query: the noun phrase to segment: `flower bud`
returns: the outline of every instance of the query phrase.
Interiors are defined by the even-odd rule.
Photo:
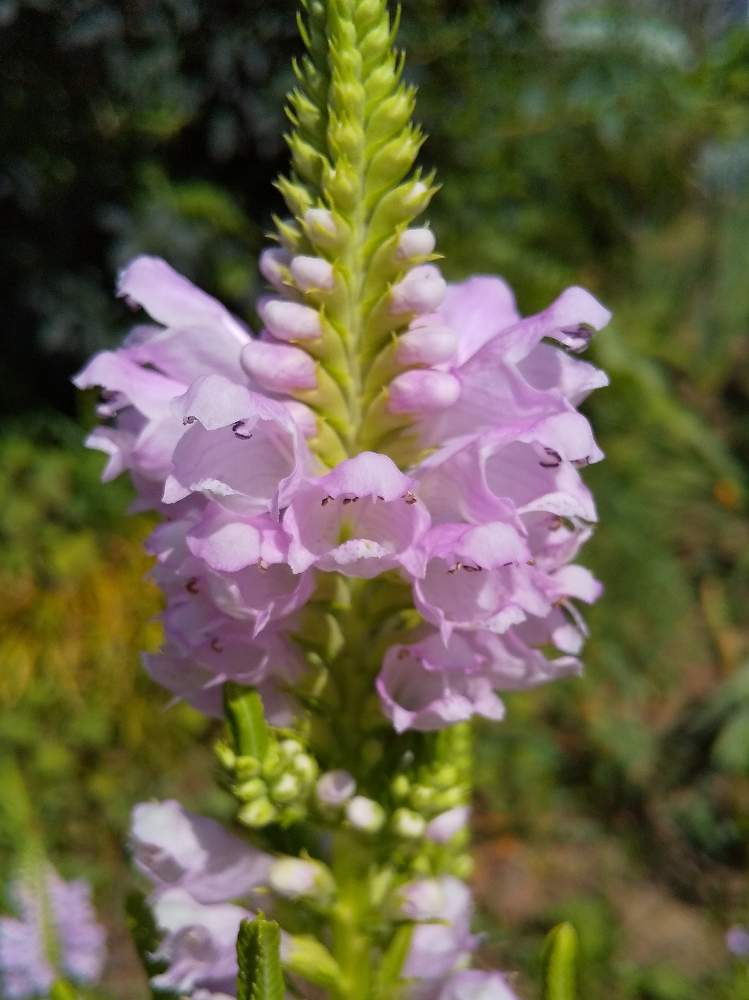
[[[265,782],[260,778],[256,777],[248,780],[234,787],[234,791],[238,799],[246,801],[252,801],[266,795],[267,790]]]
[[[437,411],[450,406],[458,400],[461,390],[460,381],[450,373],[430,369],[405,371],[390,382],[389,391],[388,408],[392,413],[405,414],[411,413],[418,414]]]
[[[246,804],[241,808],[238,814],[238,819],[240,823],[253,828],[260,828],[265,826],[274,821],[278,814],[275,807],[268,798],[260,798]]]
[[[303,291],[307,291],[315,289],[326,291],[333,289],[335,282],[333,268],[330,262],[321,257],[298,255],[292,259],[290,266],[291,273],[298,287]]]
[[[309,785],[317,777],[318,769],[318,764],[309,754],[303,753],[296,755],[291,764],[294,773],[303,781],[305,785]]]
[[[253,340],[243,348],[240,357],[241,366],[260,387],[268,391],[283,393],[293,389],[314,389],[317,383],[315,362],[302,350],[297,347],[265,341]]]
[[[393,780],[391,784],[391,791],[395,799],[404,799],[409,795],[411,784],[408,778],[405,774],[398,774]]]
[[[316,790],[317,799],[321,805],[329,807],[340,807],[354,795],[356,788],[356,781],[350,773],[341,769],[327,772],[321,776],[317,783]]]
[[[331,874],[325,866],[318,862],[289,857],[280,859],[269,870],[269,884],[274,891],[285,898],[294,899],[302,898],[329,899],[334,890],[334,882]]]
[[[399,808],[394,813],[392,819],[392,826],[395,833],[399,836],[408,839],[416,839],[422,836],[426,827],[426,822],[423,817],[417,813],[405,808]]]
[[[449,327],[436,323],[432,325],[413,325],[403,334],[398,338],[396,353],[397,361],[401,364],[410,366],[417,365],[433,365],[440,364],[449,360],[453,357],[457,346],[457,338]]]
[[[374,801],[363,796],[355,796],[346,805],[346,817],[351,825],[360,832],[375,833],[381,829],[385,821],[385,813],[381,806]]]
[[[405,229],[398,241],[396,255],[403,260],[413,257],[426,257],[433,253],[436,243],[435,237],[431,229],[427,227]]]
[[[235,771],[237,778],[241,781],[256,777],[260,772],[260,763],[256,757],[247,755],[236,756]]]
[[[263,250],[259,259],[259,269],[261,274],[267,282],[280,291],[283,289],[287,271],[291,257],[287,251],[280,247],[270,247]]]
[[[272,799],[277,803],[283,804],[287,804],[292,802],[299,797],[301,790],[301,786],[299,781],[292,773],[284,773],[272,786],[270,790]]]
[[[305,438],[312,438],[318,433],[318,425],[317,418],[313,410],[307,405],[295,400],[283,400],[282,403],[289,412]]]
[[[337,236],[337,228],[332,214],[328,209],[320,208],[311,208],[306,211],[304,217],[304,224],[308,231],[313,235],[317,232],[333,238]]]
[[[402,280],[391,289],[391,309],[395,314],[432,312],[440,306],[444,298],[447,286],[438,268],[430,264],[425,264],[412,268]]]
[[[470,811],[467,806],[458,806],[440,813],[428,823],[425,834],[426,838],[436,843],[445,843],[449,841],[460,832],[466,829],[469,819]]]
[[[265,298],[258,303],[258,311],[269,332],[278,339],[284,341],[310,340],[319,338],[322,332],[319,315],[316,310],[308,306],[298,303],[276,298]]]
[[[303,746],[299,741],[292,738],[288,738],[281,741],[278,748],[282,756],[286,759],[290,760],[303,751]]]

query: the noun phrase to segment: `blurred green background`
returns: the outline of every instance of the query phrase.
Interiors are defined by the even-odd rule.
[[[749,23],[746,3],[738,0],[590,0],[406,0],[400,39],[408,53],[408,74],[420,87],[419,117],[432,137],[423,155],[444,186],[429,215],[452,279],[477,270],[501,273],[514,285],[523,312],[535,311],[573,282],[590,287],[616,314],[592,351],[613,382],[587,405],[608,460],[588,471],[603,522],[584,559],[606,583],[606,594],[591,614],[586,678],[508,699],[509,719],[480,733],[476,851],[487,960],[517,971],[520,995],[536,997],[540,941],[553,920],[571,918],[583,937],[583,998],[614,1000],[749,999],[747,964],[728,955],[722,936],[729,925],[749,921],[747,882],[749,818],[749,528],[746,511],[749,404]],[[291,0],[121,0],[0,0],[0,205],[0,271],[4,277],[3,363],[0,367],[0,761],[20,771],[51,857],[63,873],[90,877],[113,941],[102,997],[139,1000],[147,994],[124,929],[122,900],[129,880],[122,845],[129,807],[140,797],[176,795],[194,807],[220,813],[224,805],[212,782],[210,726],[186,708],[164,713],[165,697],[138,672],[138,651],[158,644],[157,596],[144,579],[147,518],[127,519],[128,486],[98,484],[102,457],[84,452],[80,438],[92,415],[75,398],[68,378],[90,351],[117,342],[130,320],[111,294],[117,268],[138,251],[157,252],[248,319],[259,284],[254,262],[278,198],[270,183],[284,163],[282,100],[298,46]],[[8,777],[0,798],[0,873],[5,880],[28,833]]]

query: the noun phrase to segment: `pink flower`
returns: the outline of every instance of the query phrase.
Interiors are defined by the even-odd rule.
[[[416,576],[422,571],[423,558],[417,545],[429,524],[428,513],[412,490],[413,481],[402,473],[389,457],[371,452],[362,452],[354,458],[343,461],[327,475],[307,480],[297,489],[283,518],[283,526],[290,538],[288,561],[295,573],[314,565],[323,570],[341,572],[346,575],[367,578],[399,566]]]
[[[273,858],[249,846],[214,820],[191,813],[174,800],[142,803],[134,808],[131,819],[130,847],[135,865],[152,883],[157,894],[172,888],[185,889],[197,901],[203,903],[223,902],[243,896],[260,886],[266,885]]]

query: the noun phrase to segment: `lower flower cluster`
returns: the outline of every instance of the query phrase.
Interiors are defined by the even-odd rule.
[[[414,268],[393,291],[393,308],[412,312],[398,348],[410,366],[387,389],[391,412],[408,411],[408,423],[399,431],[425,456],[403,472],[386,453],[363,450],[325,471],[307,443],[316,434],[317,414],[290,395],[294,382],[277,359],[273,392],[258,385],[258,352],[282,333],[285,300],[273,300],[260,309],[267,325],[259,341],[221,306],[156,258],[141,257],[121,275],[120,294],[149,313],[155,323],[136,327],[119,350],[97,354],[76,379],[77,385],[104,387],[99,413],[106,421],[88,440],[109,455],[105,479],[129,468],[142,508],[156,508],[165,518],[147,543],[156,560],[155,577],[166,596],[164,650],[145,661],[152,678],[209,714],[220,715],[220,684],[229,679],[259,688],[273,724],[288,723],[295,708],[287,693],[307,667],[293,638],[299,630],[299,615],[329,573],[360,580],[386,575],[409,585],[420,625],[386,652],[376,684],[383,712],[398,731],[434,729],[476,715],[500,719],[504,710],[496,692],[524,688],[578,671],[585,626],[574,602],[595,600],[601,588],[586,569],[572,562],[596,518],[595,505],[578,469],[602,458],[587,421],[575,408],[590,390],[607,382],[602,372],[573,356],[609,315],[588,293],[573,287],[539,315],[520,319],[508,288],[499,278],[478,277],[447,287],[431,264]],[[451,385],[450,393],[430,393],[437,383]]]
[[[334,882],[326,867],[319,861],[275,857],[250,847],[213,820],[190,813],[173,801],[138,805],[133,814],[130,843],[135,864],[153,886],[149,898],[161,940],[151,959],[164,965],[166,970],[151,980],[155,989],[176,991],[195,1000],[221,1000],[234,997],[237,974],[236,942],[241,920],[252,918],[257,909],[272,913],[285,900],[313,899],[318,907],[332,906],[336,900]],[[468,887],[452,876],[418,879],[400,886],[383,904],[395,920],[413,922],[414,929],[401,974],[407,983],[407,1000],[517,1000],[503,974],[464,969],[480,938],[469,931],[473,907]],[[305,938],[283,933],[280,953],[291,970],[295,996],[319,997],[316,987],[305,978]]]

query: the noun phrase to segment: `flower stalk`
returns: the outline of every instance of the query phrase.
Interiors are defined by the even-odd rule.
[[[442,279],[431,229],[413,224],[435,194],[434,178],[414,168],[424,136],[411,120],[416,94],[406,83],[385,0],[303,0],[300,30],[305,49],[288,102],[290,173],[277,181],[290,215],[275,219],[274,245],[263,251],[258,265],[269,289],[256,306],[262,325],[257,334],[156,257],[139,257],[120,276],[119,293],[158,324],[137,327],[119,350],[96,355],[75,382],[107,389],[90,443],[109,454],[105,479],[129,469],[143,506],[165,517],[147,543],[165,599],[163,650],[144,659],[150,677],[207,714],[227,720],[227,736],[215,747],[224,785],[234,799],[238,835],[171,802],[137,806],[130,840],[137,868],[153,885],[149,901],[159,940],[147,950],[154,987],[201,1000],[254,996],[250,970],[264,968],[279,990],[270,942],[276,940],[290,989],[306,997],[460,1000],[479,995],[512,1000],[503,974],[465,970],[479,939],[472,935],[468,827],[472,769],[470,719],[502,719],[500,693],[579,673],[585,624],[575,602],[596,600],[601,586],[575,559],[597,515],[579,469],[603,457],[577,404],[607,378],[577,357],[610,314],[583,289],[571,288],[536,316],[521,318],[509,287],[498,277],[478,276],[453,286]],[[240,926],[239,983],[235,944]]]

